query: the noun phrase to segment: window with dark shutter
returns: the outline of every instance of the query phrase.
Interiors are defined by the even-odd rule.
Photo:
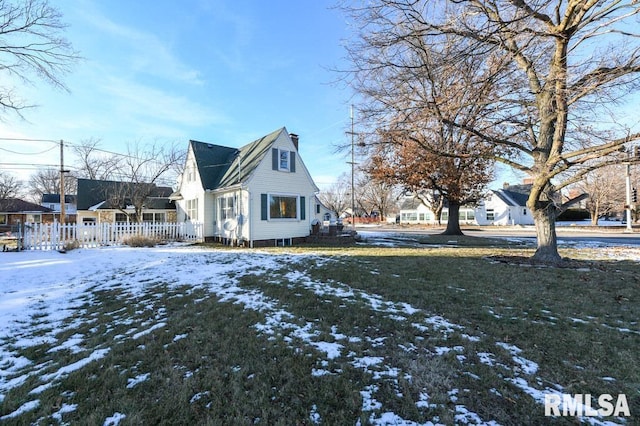
[[[284,171],[291,172],[295,172],[296,167],[295,154],[297,154],[293,151],[280,150],[276,148],[272,148],[272,170]]]
[[[301,220],[305,220],[306,218],[306,197],[302,196],[300,198],[300,218]]]

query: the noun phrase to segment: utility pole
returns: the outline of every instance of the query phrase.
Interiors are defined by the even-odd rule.
[[[637,189],[631,185],[631,165],[640,159],[640,149],[638,146],[634,146],[625,152],[627,152],[627,161],[623,163],[626,167],[625,179],[626,189],[625,211],[626,209],[626,228],[625,232],[633,232],[632,223],[632,209],[635,210],[637,203]]]
[[[60,188],[59,192],[60,200],[60,223],[63,224],[66,222],[65,199],[65,183],[64,176],[65,178],[64,161],[64,144],[63,140],[60,140]]]
[[[628,161],[626,164],[626,180],[625,178],[626,184],[626,232],[632,232],[631,213],[632,204],[631,195],[631,176],[630,169],[631,165]]]
[[[351,139],[351,192],[351,197],[352,219],[352,229],[355,233],[355,195],[354,172],[355,163],[354,152],[354,138],[355,134],[354,129],[354,120],[353,105],[351,105],[350,113],[351,123],[351,133],[350,131]]]

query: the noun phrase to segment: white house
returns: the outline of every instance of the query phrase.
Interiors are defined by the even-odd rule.
[[[417,198],[412,196],[405,198],[400,207],[400,223],[411,224],[437,224],[438,222],[433,212],[423,203]],[[459,222],[463,224],[475,224],[475,212],[473,208],[465,206],[461,206],[459,212]],[[441,213],[440,223],[448,223],[448,208],[444,207]]]
[[[459,221],[463,224],[494,225],[529,225],[534,223],[533,217],[526,204],[531,188],[531,184],[511,185],[505,183],[503,189],[490,191],[479,203],[477,207],[461,206],[459,213]],[[431,210],[416,197],[407,196],[402,203],[400,209],[400,223],[411,224],[436,224],[437,220]],[[448,220],[448,210],[445,206],[441,214],[441,222],[445,224]]]
[[[531,188],[531,184],[515,185],[505,184],[502,189],[492,191],[481,201],[476,209],[476,220],[479,225],[530,225],[534,223],[534,219],[526,204]]]
[[[335,213],[325,206],[316,195],[314,198],[315,206],[314,217],[321,225],[325,227],[329,226],[329,223],[337,220]]]
[[[41,205],[50,209],[59,214],[61,210],[60,194],[43,194],[41,200]],[[66,215],[75,215],[77,210],[76,195],[70,195],[66,194],[65,197],[65,211]]]
[[[238,149],[190,140],[184,172],[179,180],[179,189],[171,197],[177,201],[178,220],[204,223],[204,240],[225,242],[231,244],[246,244],[252,247],[259,245],[288,245],[302,241],[310,234],[311,224],[316,215],[323,215],[324,211],[318,204],[315,195],[319,191],[298,153],[298,136],[290,133],[283,127]]]

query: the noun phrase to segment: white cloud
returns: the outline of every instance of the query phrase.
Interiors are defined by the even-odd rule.
[[[166,79],[200,86],[203,82],[199,71],[182,62],[175,53],[170,50],[168,42],[160,39],[154,34],[119,24],[93,10],[91,13],[83,13],[86,22],[107,35],[121,41],[122,46],[126,46],[128,50],[124,52],[129,62],[129,66],[133,71],[156,76]]]
[[[206,107],[190,100],[186,96],[172,95],[162,90],[118,78],[112,78],[105,84],[104,89],[108,94],[115,110],[124,116],[145,117],[153,121],[170,122],[184,126],[197,127],[224,122],[226,117],[212,111]]]

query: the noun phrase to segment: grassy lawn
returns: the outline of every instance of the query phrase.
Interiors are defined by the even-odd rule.
[[[9,347],[32,363],[5,379],[13,384],[1,401],[0,417],[3,424],[103,424],[106,418],[121,424],[407,424],[482,424],[492,421],[505,425],[575,424],[576,418],[545,418],[542,394],[551,392],[575,394],[626,394],[632,416],[627,425],[640,419],[640,269],[635,261],[614,261],[615,250],[589,249],[561,252],[565,256],[581,260],[569,268],[537,267],[518,263],[518,256],[531,256],[531,247],[483,239],[425,236],[414,247],[397,240],[396,247],[364,244],[340,248],[315,246],[259,250],[203,249],[198,262],[187,256],[174,257],[181,276],[180,283],[168,275],[117,271],[106,275],[77,302],[77,308],[57,328],[48,327],[48,315],[32,315],[31,338],[42,336],[42,343],[22,348],[17,336]],[[15,417],[7,416],[37,397],[39,404]],[[215,264],[229,267],[209,276],[200,272]],[[593,421],[624,423],[624,418],[600,418]],[[64,369],[90,359],[82,368]],[[68,343],[81,338],[80,349]]]

